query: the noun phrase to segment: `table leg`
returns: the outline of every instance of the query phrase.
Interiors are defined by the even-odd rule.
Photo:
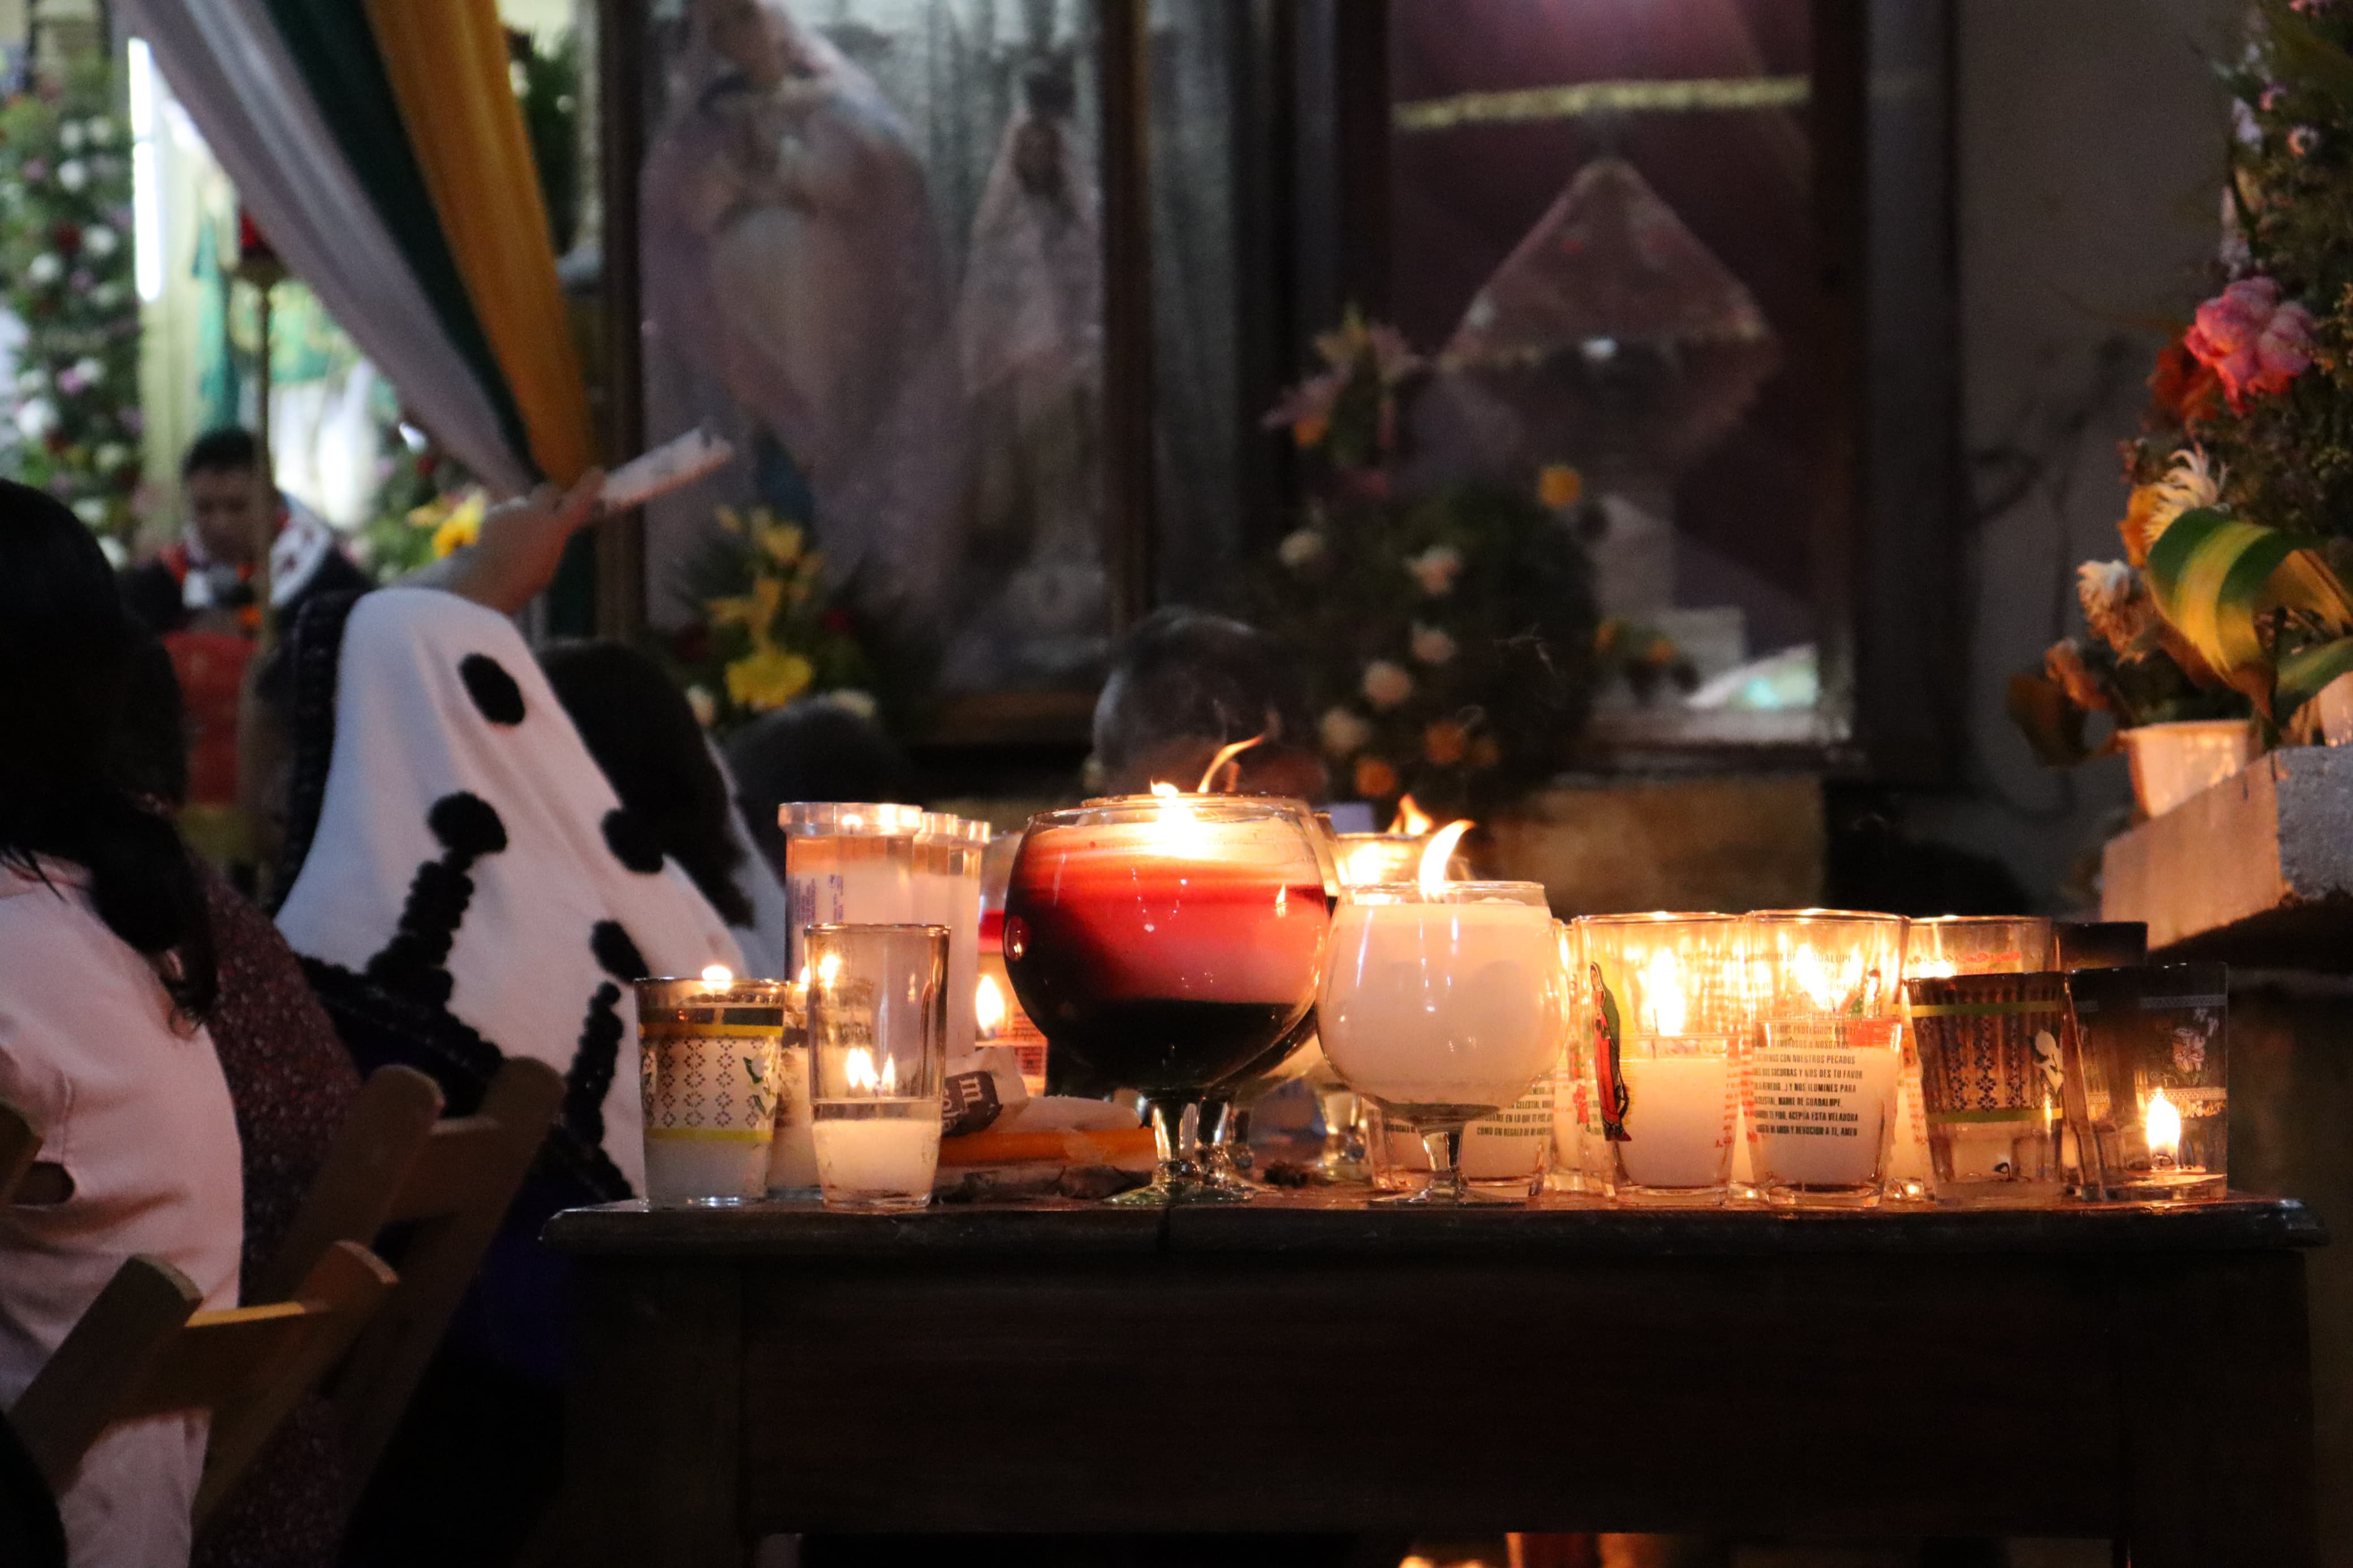
[[[575,1272],[575,1365],[568,1426],[561,1561],[570,1568],[733,1568],[747,1562],[739,1494],[743,1371],[739,1278],[734,1268],[614,1262],[583,1258]]]
[[[2119,1271],[2117,1359],[2126,1467],[2126,1545],[2132,1568],[2310,1568],[2317,1562],[2309,1343],[2302,1256],[2295,1253],[2251,1253],[2126,1267]]]

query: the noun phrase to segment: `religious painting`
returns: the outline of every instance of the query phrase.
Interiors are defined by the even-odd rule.
[[[692,618],[678,584],[722,507],[799,526],[832,584],[878,626],[935,656],[941,694],[1092,690],[1103,668],[1117,596],[1104,541],[1103,288],[1093,5],[1077,0],[659,0],[645,9],[642,160],[637,183],[645,432],[649,444],[704,425],[734,445],[736,458],[712,478],[648,510],[648,616],[659,626]]]
[[[1828,319],[1814,216],[1815,148],[1807,123],[1815,45],[1807,0],[1394,0],[1389,11],[1393,310],[1399,327],[1439,367],[1425,447],[1468,474],[1574,464],[1585,480],[1577,524],[1592,554],[1606,638],[1633,653],[1599,699],[1593,732],[1627,739],[1807,744],[1836,738],[1821,698],[1825,647],[1839,639],[1824,622],[1818,522],[1821,453],[1844,414],[1827,382],[1821,323]]]

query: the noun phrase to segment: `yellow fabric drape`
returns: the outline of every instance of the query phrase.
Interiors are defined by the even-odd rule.
[[[505,37],[493,0],[368,0],[367,14],[406,132],[464,285],[522,418],[535,464],[553,480],[567,484],[594,461],[594,442],[585,383],[561,297],[543,205],[519,104],[512,90]]]

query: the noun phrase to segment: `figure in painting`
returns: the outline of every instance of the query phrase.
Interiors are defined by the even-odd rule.
[[[761,497],[788,514],[810,518],[834,572],[907,623],[934,622],[945,610],[961,538],[966,440],[949,270],[921,163],[905,122],[867,75],[777,0],[691,0],[687,45],[676,60],[664,119],[640,174],[649,346],[675,363],[666,411],[680,426],[700,418],[749,438]]]
[[[1101,437],[1103,331],[1102,244],[1094,176],[1073,128],[1076,100],[1068,55],[1056,53],[1025,72],[1022,109],[1008,121],[975,219],[959,313],[963,369],[977,437],[976,563],[1003,563],[988,578],[984,600],[952,647],[948,665],[963,683],[982,686],[1084,679],[1099,670],[1107,651],[1109,595],[1101,541],[1103,487]]]

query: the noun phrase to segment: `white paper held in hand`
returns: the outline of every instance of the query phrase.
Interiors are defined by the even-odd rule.
[[[735,454],[732,444],[701,426],[642,454],[607,474],[599,497],[608,510],[617,512],[637,507],[703,477],[728,462]]]

